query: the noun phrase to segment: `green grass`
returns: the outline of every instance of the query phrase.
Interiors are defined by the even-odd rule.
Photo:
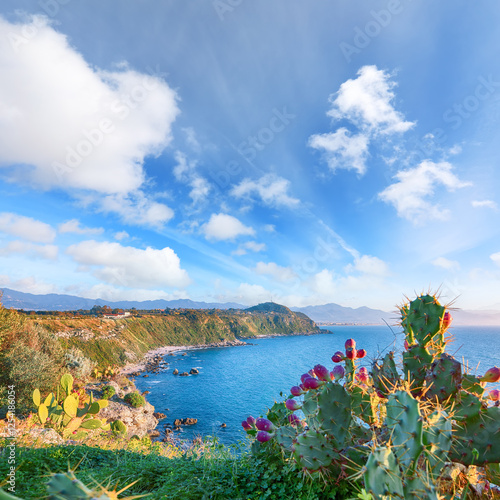
[[[303,477],[293,465],[276,460],[272,462],[254,456],[235,447],[226,447],[217,444],[203,445],[170,458],[161,455],[161,445],[144,445],[139,451],[123,450],[112,450],[82,445],[74,446],[52,446],[44,448],[17,448],[17,456],[16,495],[24,499],[44,498],[49,473],[65,472],[79,464],[75,475],[88,487],[99,483],[120,489],[137,480],[135,484],[122,495],[147,494],[149,499],[177,499],[181,500],[208,499],[234,500],[259,499],[280,500],[287,499],[312,500],[341,499],[353,495],[346,482],[326,485],[321,481]],[[8,472],[6,461],[0,458],[0,478],[5,478]]]

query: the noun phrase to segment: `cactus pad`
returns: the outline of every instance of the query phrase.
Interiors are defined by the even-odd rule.
[[[403,486],[398,465],[395,457],[390,447],[378,447],[371,452],[369,456],[365,467],[364,478],[365,486],[368,492],[372,494],[374,498],[390,498],[394,495],[399,498],[403,498]]]
[[[427,388],[426,397],[435,400],[436,398],[440,401],[444,401],[457,392],[461,385],[462,376],[461,375],[461,364],[451,356],[443,352],[441,356],[432,363],[431,368],[426,378],[426,384]]]
[[[327,383],[318,394],[318,421],[322,430],[330,434],[335,442],[337,450],[342,448],[347,436],[352,417],[351,412],[351,399],[344,387],[336,383]]]
[[[328,467],[338,455],[332,448],[326,437],[320,432],[313,430],[309,430],[297,436],[293,444],[293,455],[298,465],[312,472]]]

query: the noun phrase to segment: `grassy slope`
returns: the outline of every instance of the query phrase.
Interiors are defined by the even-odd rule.
[[[168,345],[200,345],[217,342],[230,341],[240,338],[251,338],[260,335],[285,335],[314,332],[319,333],[319,329],[307,316],[291,312],[242,312],[186,310],[165,315],[147,315],[116,320],[93,318],[54,318],[29,319],[51,332],[58,334],[63,348],[79,347],[86,356],[95,361],[101,366],[112,365],[123,365],[130,361],[138,360],[149,350]],[[91,339],[86,339],[84,335],[90,335]]]
[[[112,450],[86,446],[52,446],[45,448],[17,448],[17,463],[20,467],[16,474],[16,495],[25,500],[45,497],[49,471],[55,473],[66,472],[68,468],[77,466],[76,475],[86,485],[94,487],[96,482],[120,489],[135,481],[138,482],[120,496],[146,494],[148,499],[194,500],[208,499],[233,500],[260,499],[279,500],[288,499],[317,500],[331,498],[341,499],[353,495],[346,483],[335,485],[300,477],[300,472],[290,463],[283,463],[280,459],[267,460],[244,453],[240,455],[227,448],[216,445],[199,447],[186,453],[176,453],[168,457],[162,456],[160,446],[143,444],[134,451],[124,449]],[[7,460],[0,460],[0,478],[6,478],[8,471]]]

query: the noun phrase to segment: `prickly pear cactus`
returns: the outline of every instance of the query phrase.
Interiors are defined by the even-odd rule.
[[[422,436],[423,430],[422,420],[418,401],[412,397],[409,393],[403,391],[399,391],[390,395],[387,404],[387,411],[386,424],[391,432],[390,438],[394,447],[394,451],[400,464],[407,468],[416,463],[423,450]]]
[[[409,307],[400,309],[406,316],[402,318],[402,323],[409,337],[408,341],[415,339],[421,347],[426,347],[434,354],[441,354],[445,348],[444,334],[442,326],[443,318],[445,311],[445,307],[440,304],[435,296],[427,294],[418,297],[414,300],[410,302]]]
[[[425,396],[430,399],[437,399],[441,402],[448,400],[452,395],[456,394],[461,385],[462,379],[461,364],[451,356],[443,352],[432,364],[426,378],[426,386],[427,388]]]
[[[310,429],[297,436],[292,446],[293,455],[297,464],[310,472],[314,472],[327,467],[331,465],[332,461],[339,456],[332,448],[326,437],[321,432]]]
[[[318,419],[320,430],[329,434],[335,444],[337,449],[342,449],[349,432],[349,428],[352,419],[351,408],[351,398],[343,386],[330,382],[325,385],[318,394]]]
[[[403,487],[397,460],[390,446],[375,448],[370,454],[366,463],[364,476],[365,488],[374,498],[404,498]]]
[[[393,391],[400,381],[400,377],[394,360],[394,352],[388,352],[383,360],[382,365],[374,364],[372,368],[373,385],[378,390],[380,394],[385,396]]]

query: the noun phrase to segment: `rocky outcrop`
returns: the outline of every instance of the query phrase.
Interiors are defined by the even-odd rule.
[[[154,407],[150,404],[146,402],[143,407],[133,408],[128,405],[113,401],[109,401],[108,407],[102,409],[99,413],[99,418],[107,418],[108,422],[116,420],[121,420],[127,427],[127,436],[130,437],[134,435],[141,437],[148,435],[148,431],[154,430],[158,424],[158,420],[154,417]]]
[[[175,419],[173,425],[176,427],[178,427],[182,425],[192,425],[196,424],[198,420],[194,418],[186,418],[182,419]]]
[[[199,374],[199,370],[195,368],[192,368],[189,373],[192,375],[197,374]]]

